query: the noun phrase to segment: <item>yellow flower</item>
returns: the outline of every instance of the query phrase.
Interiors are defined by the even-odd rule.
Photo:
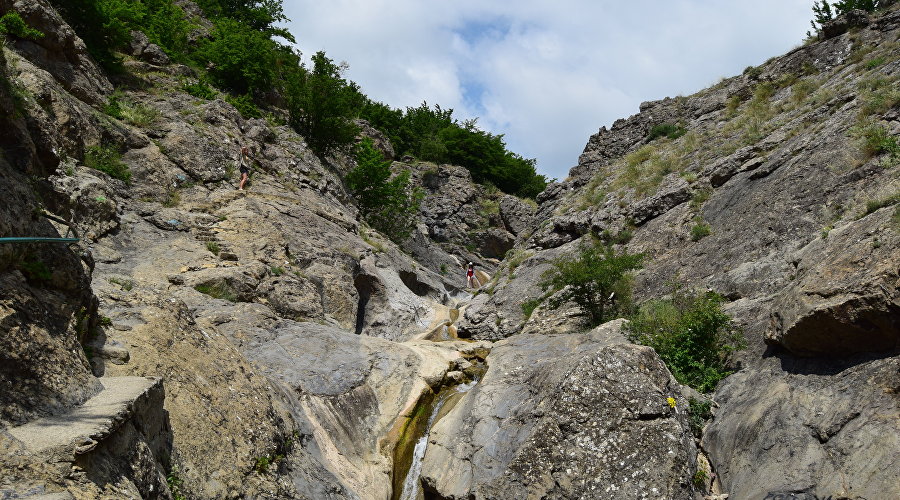
[[[667,400],[667,402],[671,408],[675,408],[676,406],[676,400],[672,397],[668,397]]]

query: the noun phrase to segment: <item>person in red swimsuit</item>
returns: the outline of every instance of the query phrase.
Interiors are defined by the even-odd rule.
[[[474,269],[474,265],[471,261],[468,265],[466,274],[467,280],[467,286],[470,288],[475,288],[481,285],[475,285],[478,283],[475,274]]]

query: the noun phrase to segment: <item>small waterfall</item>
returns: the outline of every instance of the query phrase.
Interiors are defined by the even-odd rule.
[[[467,392],[477,385],[478,379],[469,382],[446,388],[439,393],[434,403],[422,436],[416,441],[409,469],[404,479],[400,495],[394,497],[400,500],[422,500],[423,494],[420,479],[421,469],[427,446],[431,428],[441,414],[441,411],[445,404],[456,396]]]

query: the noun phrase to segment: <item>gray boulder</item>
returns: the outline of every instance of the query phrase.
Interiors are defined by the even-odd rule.
[[[137,31],[132,31],[129,47],[130,54],[142,60],[157,66],[165,65],[170,63],[170,59],[159,46],[150,42],[148,38],[143,32]]]
[[[797,277],[786,290],[775,299],[771,320],[771,327],[766,334],[767,343],[781,346],[796,354],[806,356],[816,355],[839,356],[868,351],[890,352],[900,348],[900,279],[896,256],[900,254],[900,235],[890,227],[891,207],[830,231],[827,238],[816,239],[799,251],[795,261]]]
[[[528,203],[512,195],[504,195],[500,201],[500,215],[506,230],[516,236],[522,235],[524,233],[531,230],[533,224],[533,220],[536,208]]]
[[[440,498],[510,499],[531,498],[643,498],[694,499],[691,478],[695,468],[696,452],[677,384],[652,349],[626,343],[621,334],[622,320],[617,320],[583,335],[518,335],[495,344],[488,361],[489,368],[482,381],[467,393],[432,429],[422,468],[422,481],[426,491]],[[676,398],[676,407],[669,406],[668,397]]]

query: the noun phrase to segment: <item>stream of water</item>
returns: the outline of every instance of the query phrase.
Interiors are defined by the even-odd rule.
[[[431,429],[442,408],[446,402],[450,400],[453,395],[468,392],[478,383],[477,379],[465,384],[461,384],[453,387],[440,393],[427,422],[424,434],[416,443],[414,448],[412,460],[409,470],[404,480],[400,500],[421,500],[423,495],[420,478],[422,463],[426,450]]]

